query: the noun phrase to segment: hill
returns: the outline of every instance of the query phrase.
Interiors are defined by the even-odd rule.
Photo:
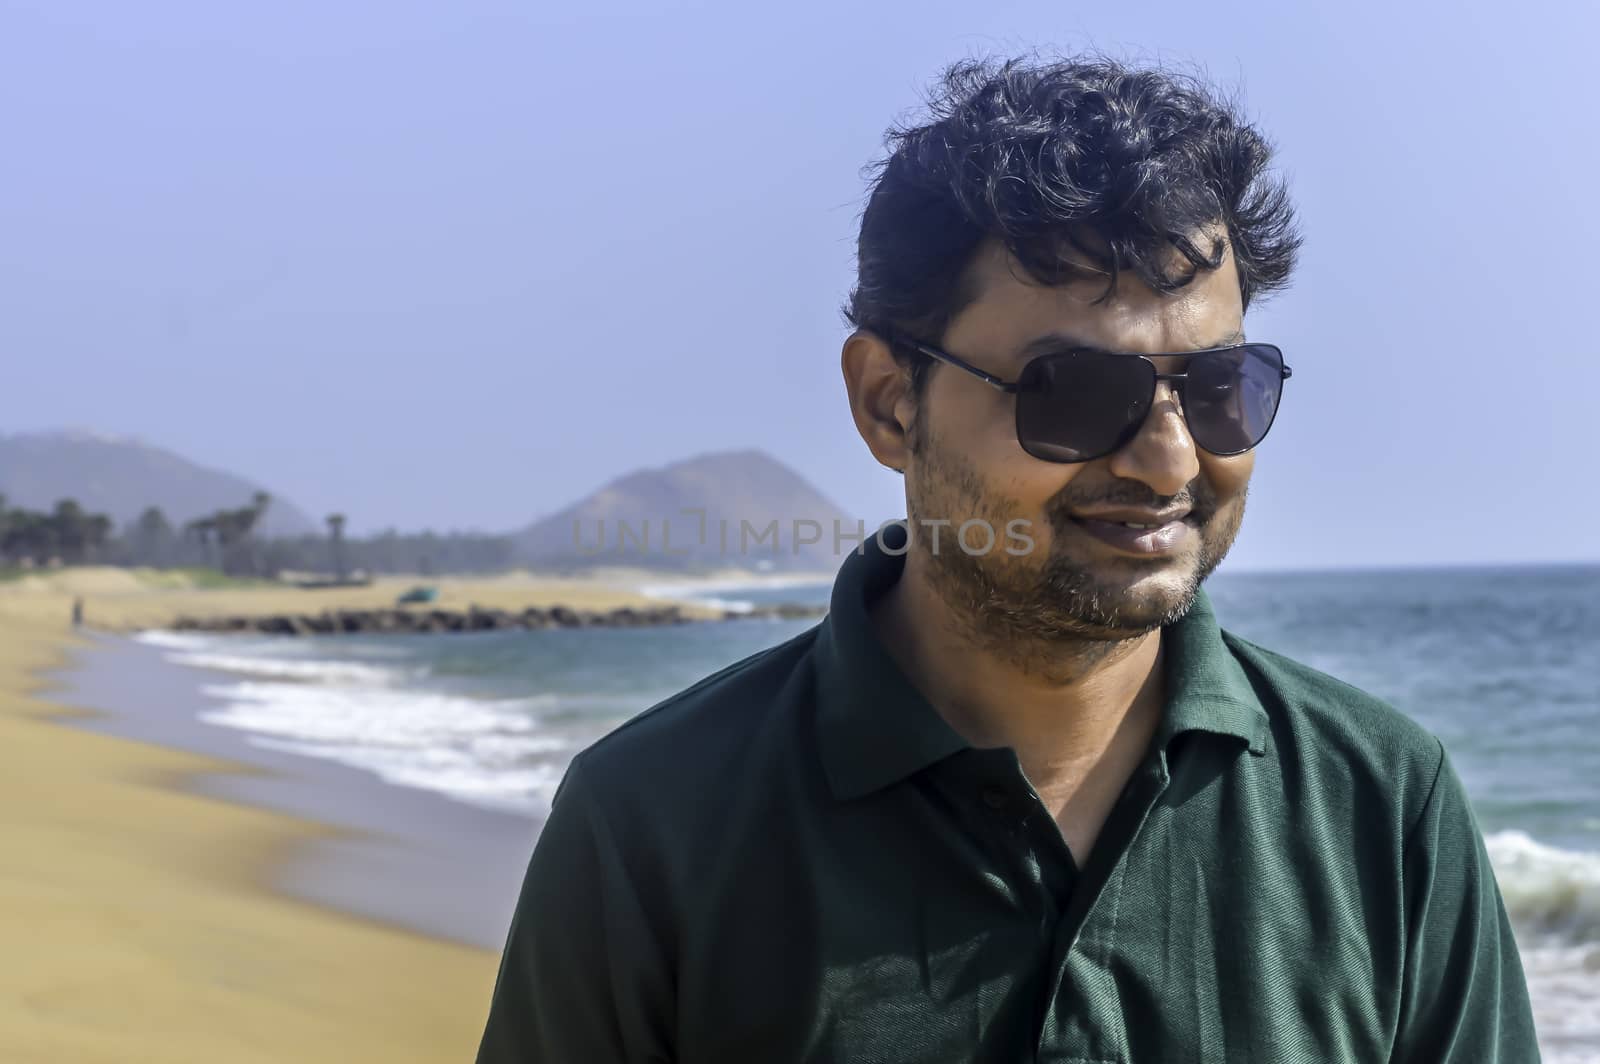
[[[120,526],[137,518],[147,506],[159,506],[174,525],[225,508],[232,509],[248,505],[259,486],[233,474],[203,467],[175,454],[133,439],[83,432],[71,431],[0,435],[0,491],[11,506],[49,511],[59,499],[74,498],[86,511],[107,513]],[[319,531],[319,525],[289,501],[275,496],[262,521],[261,533],[267,536],[296,535]]]
[[[593,493],[517,533],[518,556],[535,566],[565,568],[624,565],[654,568],[828,570],[837,566],[833,538],[836,525],[850,533],[856,528],[839,507],[786,465],[756,449],[704,454],[661,467],[638,470],[611,481]],[[801,543],[820,533],[819,543]]]

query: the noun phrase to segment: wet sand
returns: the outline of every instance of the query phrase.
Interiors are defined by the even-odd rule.
[[[362,769],[256,745],[246,732],[202,723],[197,715],[218,703],[201,692],[207,681],[237,678],[167,663],[162,650],[117,636],[91,636],[87,646],[73,653],[69,667],[52,674],[51,701],[96,712],[71,721],[72,726],[228,761],[230,770],[192,776],[184,786],[194,793],[317,822],[323,829],[285,854],[271,871],[267,885],[292,897],[465,944],[498,951],[507,929],[525,865],[540,825],[530,817],[475,807],[423,790],[393,785]]]
[[[0,937],[8,962],[0,967],[0,1059],[10,1064],[164,1064],[471,1060],[486,1012],[514,890],[539,825],[380,783],[350,768],[249,747],[241,735],[196,722],[198,680],[137,643],[72,631],[68,622],[74,596],[83,594],[89,623],[119,629],[168,623],[175,615],[358,607],[393,596],[394,587],[316,592],[279,589],[157,590],[120,571],[89,569],[0,584],[0,838]],[[441,598],[494,606],[568,604],[580,609],[641,601],[622,590],[520,580],[445,586]]]

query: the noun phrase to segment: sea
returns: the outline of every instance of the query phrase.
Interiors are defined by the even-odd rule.
[[[1467,787],[1521,948],[1545,1059],[1556,1064],[1600,1064],[1600,565],[1572,566],[1214,574],[1206,586],[1224,628],[1382,697],[1441,737]],[[542,818],[572,754],[639,712],[723,666],[798,634],[816,621],[747,619],[654,628],[515,631],[463,634],[281,638],[153,632],[137,637],[200,674],[209,703],[200,718],[209,725],[240,730],[259,746],[354,766],[398,787],[422,788],[468,803]],[[780,586],[701,588],[700,597],[734,609],[775,602],[826,604],[830,588],[821,581]]]

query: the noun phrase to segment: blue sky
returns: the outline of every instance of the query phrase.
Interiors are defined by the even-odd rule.
[[[1295,288],[1250,313],[1249,335],[1281,344],[1295,369],[1279,420],[1259,457],[1249,513],[1230,568],[1600,559],[1596,445],[1593,265],[1600,236],[1592,189],[1600,164],[1591,69],[1600,20],[1595,4],[888,3],[585,5],[583,12],[515,2],[0,3],[0,432],[75,426],[135,436],[258,480],[313,512],[345,511],[353,528],[516,528],[630,469],[716,449],[759,445],[798,469],[850,512],[873,520],[901,512],[900,480],[875,466],[849,421],[837,365],[866,165],[942,64],[963,56],[1095,48],[1197,68],[1231,91],[1278,146],[1308,237]]]

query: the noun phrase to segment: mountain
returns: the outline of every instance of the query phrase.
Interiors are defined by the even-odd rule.
[[[11,506],[48,511],[62,498],[74,498],[86,511],[107,513],[119,526],[135,519],[150,505],[159,506],[174,525],[223,508],[234,509],[247,506],[260,487],[240,477],[199,466],[175,454],[133,439],[78,431],[0,435],[0,492]],[[266,536],[295,535],[320,531],[320,526],[287,500],[274,496],[258,530]]]
[[[855,548],[854,542],[846,540],[839,555],[834,552],[834,529],[853,534],[856,522],[846,519],[841,509],[791,469],[760,450],[741,450],[700,455],[658,468],[643,469],[621,476],[565,509],[541,519],[517,535],[519,554],[528,563],[546,567],[635,566],[652,568],[725,569],[834,570],[843,551]],[[800,543],[820,533],[819,543]]]

